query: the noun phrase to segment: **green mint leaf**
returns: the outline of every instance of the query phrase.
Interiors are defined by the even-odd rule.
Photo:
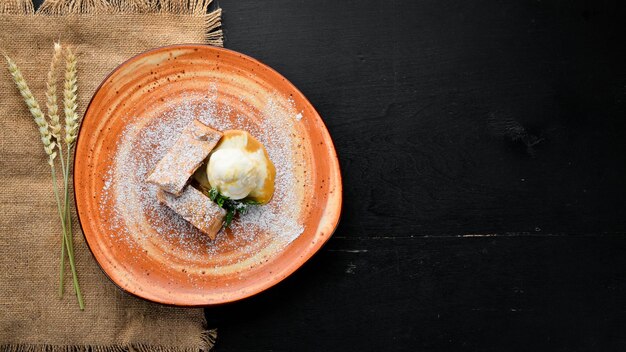
[[[235,210],[228,210],[228,211],[225,217],[224,224],[224,228],[228,228],[231,224],[233,218],[236,212]]]
[[[249,199],[237,200],[233,200],[226,196],[220,194],[216,188],[212,188],[207,192],[209,198],[213,201],[220,207],[227,211],[224,221],[223,226],[224,228],[228,228],[232,222],[237,213],[244,215],[249,212],[250,206],[260,205],[261,203],[257,201]]]
[[[213,201],[215,201],[219,194],[216,188],[211,188],[208,193],[209,198]]]
[[[248,205],[260,205],[261,203],[255,200],[249,199],[243,199],[241,202]]]

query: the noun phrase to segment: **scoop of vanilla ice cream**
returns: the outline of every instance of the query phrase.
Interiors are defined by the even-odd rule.
[[[251,191],[255,188],[260,181],[261,173],[259,162],[240,149],[233,148],[217,149],[211,156],[207,168],[207,176],[211,186],[217,188],[218,192],[223,195],[235,200],[242,199],[249,195]]]

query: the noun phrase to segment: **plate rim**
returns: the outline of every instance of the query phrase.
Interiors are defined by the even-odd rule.
[[[240,52],[222,47],[218,47],[206,44],[190,43],[183,43],[156,47],[142,52],[125,60],[110,71],[96,88],[85,109],[80,122],[76,140],[74,146],[72,165],[72,184],[74,191],[74,202],[78,223],[84,240],[94,260],[105,277],[119,289],[129,295],[151,302],[167,306],[197,308],[221,305],[236,302],[259,294],[275,286],[296,272],[318,252],[333,235],[337,228],[343,212],[343,182],[341,169],[334,142],[327,127],[318,111],[303,93],[289,80],[280,73],[262,61]],[[260,65],[267,69],[274,75],[280,78],[311,107],[323,129],[323,133],[328,138],[324,142],[329,144],[329,160],[337,174],[337,183],[334,193],[336,199],[337,209],[328,223],[331,230],[312,247],[294,260],[286,269],[281,276],[273,277],[259,285],[255,289],[236,296],[232,294],[225,299],[221,299],[217,302],[209,303],[197,303],[184,304],[149,298],[131,291],[113,279],[104,268],[93,251],[85,232],[78,207],[77,196],[77,183],[74,172],[76,164],[76,158],[78,151],[77,147],[83,131],[83,120],[90,108],[97,94],[110,77],[127,64],[133,61],[158,51],[167,50],[183,49],[186,48],[197,48],[208,49],[231,54]],[[320,233],[317,229],[316,235]]]

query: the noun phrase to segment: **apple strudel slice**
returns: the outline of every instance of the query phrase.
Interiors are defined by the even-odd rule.
[[[175,195],[179,195],[182,191],[189,179],[199,167],[213,149],[222,136],[222,133],[204,124],[197,120],[194,120],[184,128],[180,136],[166,154],[157,164],[154,169],[147,178],[148,182],[158,185],[161,189]]]
[[[178,197],[177,196],[162,190],[157,190],[157,200],[170,208],[187,221],[214,240],[222,226],[226,211],[220,207],[207,196],[192,186],[186,186]]]

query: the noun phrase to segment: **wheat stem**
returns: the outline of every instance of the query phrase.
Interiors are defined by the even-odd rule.
[[[62,228],[62,241],[61,243],[62,247],[61,256],[61,264],[59,294],[62,298],[64,287],[64,269],[63,271],[64,264],[66,236],[66,226],[64,214],[61,210],[61,204],[58,189],[58,182],[56,176],[56,170],[53,164],[51,167],[52,180],[53,184],[53,189],[56,201]]]
[[[72,224],[67,222],[67,211],[65,206],[62,214],[60,210],[61,208],[60,200],[56,191],[55,190],[55,195],[57,198],[57,202],[63,228],[63,244],[62,255],[66,250],[68,257],[72,275],[74,289],[76,294],[80,309],[84,311],[84,303],[78,281],[76,267],[74,261],[73,246],[71,232],[67,228]],[[67,205],[67,181],[64,181],[65,185],[65,201]],[[53,171],[53,182],[57,183],[55,174]],[[67,179],[67,171],[69,168],[65,170],[66,173],[63,178]],[[61,271],[61,279],[63,276],[63,271]],[[62,280],[60,285],[63,285]],[[60,291],[62,295],[62,289]],[[68,155],[69,157],[69,150]]]
[[[59,273],[60,271],[59,280],[59,298],[63,298],[62,297],[64,293],[64,282],[65,260],[65,241],[64,239],[65,235],[63,234],[61,245],[60,264],[60,268]]]
[[[66,162],[67,167],[65,171],[64,180],[65,199],[64,200],[64,209],[66,218],[66,222],[67,226],[66,227],[67,233],[70,238],[70,242],[71,246],[68,249],[68,254],[72,256],[74,255],[73,242],[71,212],[69,208],[69,196],[68,198],[69,190],[69,178],[70,160],[71,156],[69,146],[67,152],[67,164]],[[61,156],[60,159],[64,159]]]
[[[54,165],[51,165],[51,169],[53,186],[54,193],[56,200],[63,233],[62,240],[62,248],[67,248],[69,254],[70,245],[68,245],[67,224],[65,220],[65,215],[61,210],[61,204],[58,189],[58,182],[56,176],[56,171]],[[80,295],[80,289],[78,285],[75,268],[73,264],[73,259],[74,258],[70,257],[70,266],[72,267],[73,281],[73,285],[75,290],[79,296],[78,300],[80,309],[84,309],[84,305],[82,302],[82,298]],[[61,271],[60,280],[60,295],[64,294],[63,293],[63,271]],[[62,249],[63,259],[65,250]],[[64,259],[61,264],[64,265]]]
[[[65,243],[67,247],[69,261],[72,274],[75,292],[77,296],[77,298],[79,305],[80,310],[84,310],[84,303],[81,291],[78,282],[78,280],[76,268],[73,255],[69,255],[69,248],[71,247],[70,240],[69,236],[65,236]]]

